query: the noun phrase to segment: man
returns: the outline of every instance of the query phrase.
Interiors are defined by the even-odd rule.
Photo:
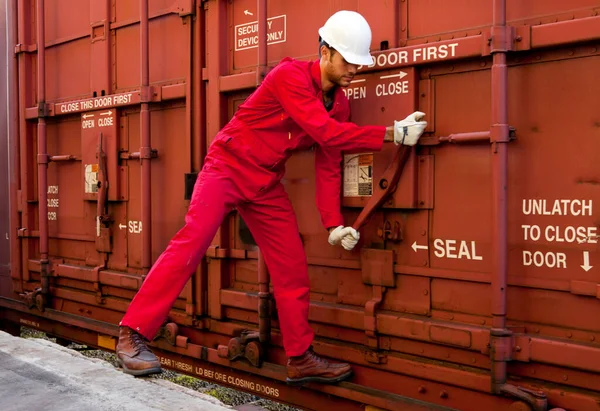
[[[174,237],[152,268],[121,322],[117,354],[119,363],[128,374],[143,375],[160,372],[160,364],[144,342],[153,339],[177,297],[196,268],[227,213],[235,207],[246,223],[263,254],[271,275],[285,351],[289,358],[287,366],[288,383],[295,384],[311,381],[334,383],[348,378],[352,372],[350,365],[331,363],[316,355],[311,347],[313,332],[308,322],[309,300],[309,282],[306,258],[293,209],[280,180],[284,174],[284,164],[293,151],[307,149],[315,145],[316,197],[323,225],[329,230],[329,243],[352,250],[359,240],[359,233],[351,227],[345,227],[340,208],[341,165],[342,151],[381,150],[384,140],[407,145],[415,145],[427,123],[419,120],[425,114],[417,112],[391,127],[377,126],[360,127],[348,121],[350,113],[348,101],[341,88],[349,86],[359,66],[371,64],[372,58],[370,54],[371,30],[365,19],[357,12],[341,11],[332,15],[321,29],[320,62],[302,62],[287,57],[267,75],[263,82],[238,110],[232,119],[215,137],[196,182],[184,226]]]

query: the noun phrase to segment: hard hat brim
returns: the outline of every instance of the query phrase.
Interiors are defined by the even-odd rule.
[[[338,50],[337,50],[348,63],[357,65],[366,66],[373,64],[373,59],[371,55],[370,54],[366,55],[359,55],[354,53],[348,52],[341,52]]]

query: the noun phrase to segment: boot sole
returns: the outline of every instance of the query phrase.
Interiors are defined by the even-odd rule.
[[[313,382],[328,384],[333,384],[338,383],[347,379],[352,376],[353,372],[352,370],[348,371],[348,372],[337,377],[330,378],[322,377],[306,377],[294,379],[287,378],[286,381],[287,385],[296,386],[302,385],[306,383]]]
[[[120,359],[117,359],[117,364],[118,362],[119,367],[123,369],[123,372],[134,376],[145,376],[149,375],[162,373],[162,369],[161,367],[157,367],[141,370],[134,370],[128,369]]]

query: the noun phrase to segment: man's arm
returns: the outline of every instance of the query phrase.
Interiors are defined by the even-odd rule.
[[[322,103],[315,96],[310,88],[312,86],[306,74],[302,69],[291,64],[284,64],[273,72],[271,87],[272,92],[288,115],[309,135],[323,148],[352,151],[357,150],[365,150],[380,151],[386,131],[386,126],[359,126],[353,123],[345,122],[340,122],[330,117]]]

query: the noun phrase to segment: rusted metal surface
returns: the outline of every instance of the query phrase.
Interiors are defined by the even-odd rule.
[[[352,253],[329,246],[315,206],[313,152],[292,155],[283,182],[293,204],[307,256],[311,286],[310,320],[316,334],[315,349],[321,354],[354,364],[354,380],[335,386],[310,385],[301,390],[283,385],[285,358],[264,262],[235,212],[226,217],[202,263],[173,306],[168,323],[153,344],[166,367],[308,409],[438,409],[444,407],[465,410],[548,409],[584,410],[597,408],[600,365],[600,291],[597,235],[598,171],[592,155],[598,151],[600,40],[597,1],[516,1],[400,1],[346,4],[364,14],[373,27],[373,66],[362,67],[347,92],[355,123],[388,125],[417,109],[427,113],[428,129],[419,146],[409,150],[386,144],[380,153],[354,153],[345,155],[342,204],[345,221],[361,229],[361,241]],[[339,5],[243,0],[127,2],[121,1],[47,1],[8,2],[9,90],[8,141],[0,140],[1,159],[10,158],[10,167],[0,173],[0,208],[0,236],[9,231],[11,276],[0,273],[0,320],[41,329],[63,338],[113,350],[116,327],[149,268],[182,224],[189,199],[185,199],[213,136],[282,57],[317,58],[317,40],[310,37]],[[9,258],[7,246],[0,248],[0,265]]]

